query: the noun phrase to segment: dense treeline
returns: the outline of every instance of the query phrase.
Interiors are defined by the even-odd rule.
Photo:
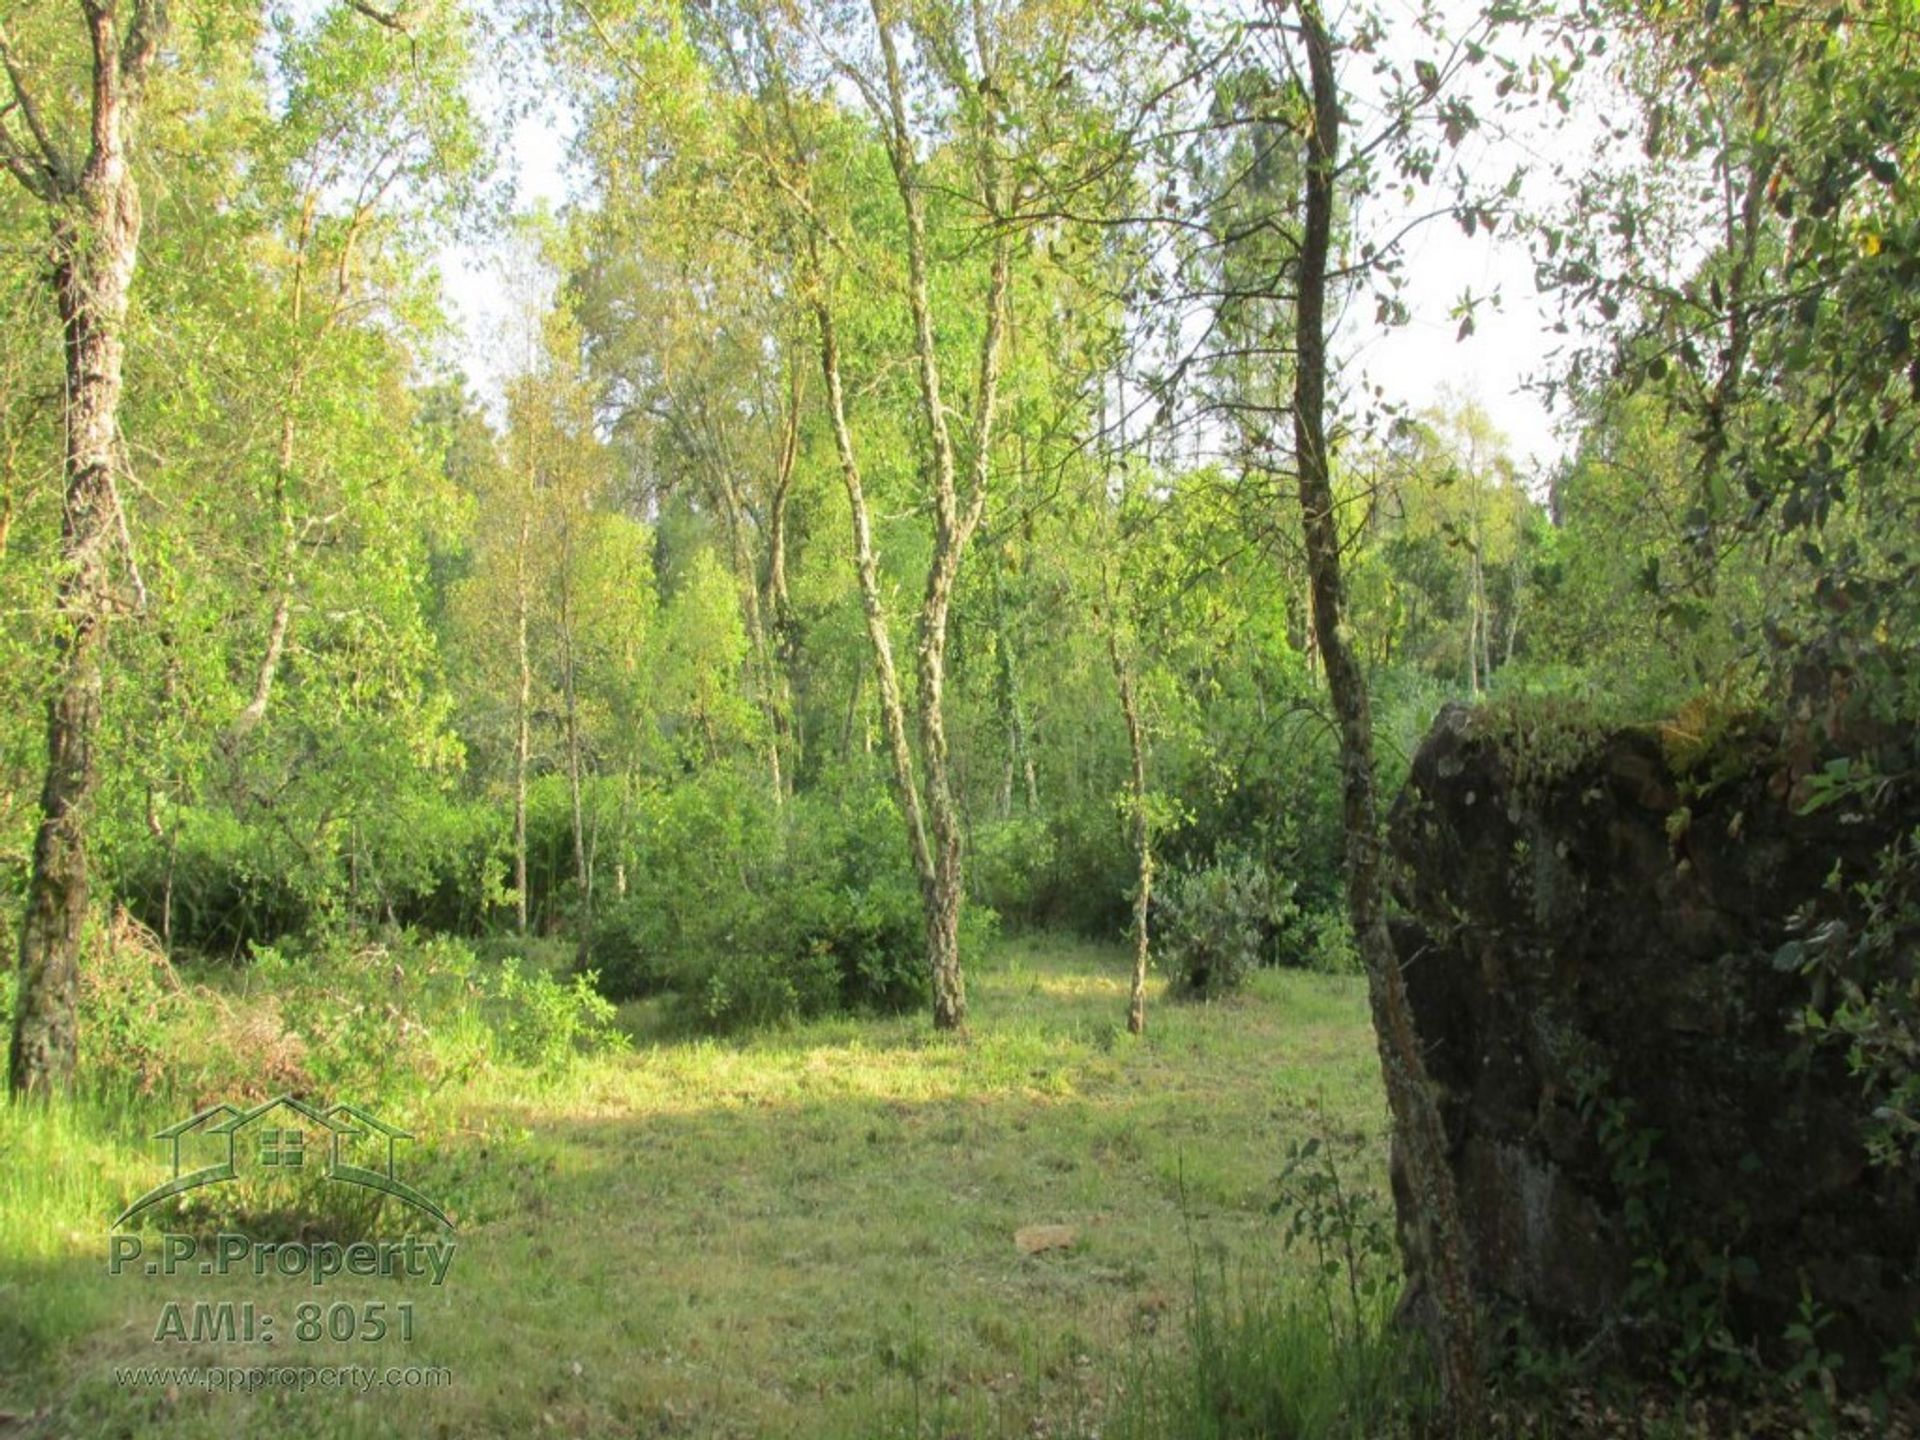
[[[521,230],[505,404],[489,409],[439,371],[447,331],[424,252],[487,210],[489,137],[468,76],[482,20],[445,5],[396,18],[352,6],[196,11],[142,91],[133,172],[145,205],[98,582],[107,646],[90,845],[101,905],[123,904],[172,946],[223,958],[314,929],[369,924],[565,936],[615,993],[700,989],[751,1012],[914,994],[928,906],[1006,924],[1125,928],[1143,814],[1171,916],[1240,909],[1262,958],[1343,964],[1337,772],[1286,440],[1300,124],[1279,31],[1068,6],[807,19],[745,6],[680,17],[562,10],[546,22],[546,64],[573,68],[585,198],[562,219]],[[1857,309],[1899,246],[1896,126],[1822,100],[1796,155],[1769,138],[1714,145],[1708,121],[1795,104],[1795,36],[1748,24],[1688,62],[1710,74],[1762,57],[1768,97],[1678,96],[1671,68],[1621,67],[1647,95],[1644,150],[1672,162],[1671,194],[1589,175],[1575,215],[1532,214],[1544,270],[1592,340],[1566,378],[1585,427],[1572,462],[1525,474],[1470,397],[1356,433],[1335,464],[1352,633],[1381,709],[1385,781],[1443,697],[1523,687],[1584,690],[1651,714],[1703,683],[1746,684],[1810,585],[1896,588],[1869,552],[1904,486],[1840,486],[1839,439],[1892,458],[1905,440],[1840,381],[1861,355],[1816,344],[1820,296]],[[24,894],[62,625],[60,331],[30,182],[5,208],[7,666],[7,851]],[[16,91],[8,155],[23,179],[85,116],[83,29],[50,3],[9,23]],[[1454,49],[1447,73],[1410,63],[1408,94],[1458,94],[1386,131],[1403,173],[1428,173],[1473,124],[1471,66]],[[1684,227],[1721,194],[1682,188],[1696,173],[1737,198],[1733,250],[1660,274],[1632,231]],[[1503,92],[1571,93],[1572,68],[1498,54],[1511,15],[1465,42]],[[1355,274],[1398,314],[1396,259],[1344,219]],[[1624,13],[1562,21],[1563,33],[1657,41],[1663,24]],[[1765,372],[1828,362],[1847,411]],[[1754,527],[1775,512],[1836,538],[1780,551]],[[1810,466],[1779,460],[1795,402],[1811,408]],[[1118,681],[1131,692],[1145,765],[1137,799]],[[1876,331],[1896,372],[1904,324],[1894,304]],[[1461,223],[1490,221],[1462,191]]]
[[[825,946],[849,973],[881,965],[874,998],[913,994],[920,941],[888,710],[919,765],[924,621],[916,612],[940,535],[919,498],[929,472],[957,465],[973,541],[953,569],[940,701],[955,824],[979,921],[1122,930],[1131,889],[1127,742],[1108,639],[1130,671],[1149,745],[1152,830],[1171,876],[1244,864],[1262,873],[1263,955],[1342,964],[1333,751],[1319,694],[1297,533],[1272,532],[1272,477],[1148,462],[1127,429],[1127,277],[1149,261],[1084,225],[1004,217],[997,394],[986,444],[952,423],[944,460],[918,407],[911,269],[884,117],[833,99],[828,51],[768,32],[748,56],[689,28],[643,60],[685,81],[669,102],[601,30],[571,35],[572,58],[609,76],[582,113],[595,202],[519,239],[525,310],[503,343],[514,375],[497,412],[435,373],[444,327],[421,249],[481,203],[486,139],[462,89],[473,24],[449,9],[404,38],[345,8],[192,30],[149,101],[142,135],[148,211],[129,339],[114,625],[93,846],[102,895],[187,952],[227,958],[321,927],[379,924],[569,936],[616,994],[723,980],[709,968],[795,964]],[[1404,749],[1439,700],[1528,655],[1547,522],[1482,413],[1464,399],[1448,413],[1409,418],[1346,479],[1362,633]],[[42,295],[36,215],[10,205],[8,297],[16,316],[6,399],[13,695],[7,818],[18,883],[32,844],[59,521],[57,331]],[[1094,174],[1123,140],[1108,128],[1019,192],[966,205],[941,186],[922,218],[932,372],[950,395],[977,388],[993,205],[1040,207],[1038,185],[1130,187]],[[875,676],[844,472],[859,469],[876,610],[893,652],[893,702]],[[1052,108],[1025,124],[1107,123],[1123,100],[1028,76]],[[72,44],[52,6],[12,45],[45,66]],[[906,162],[965,171],[967,139],[956,122]],[[836,332],[840,419],[820,361],[822,311]],[[789,86],[778,127],[748,84]],[[1060,71],[1091,42],[1060,17]],[[1200,152],[1222,189],[1246,154]],[[1274,386],[1221,365],[1211,387]]]

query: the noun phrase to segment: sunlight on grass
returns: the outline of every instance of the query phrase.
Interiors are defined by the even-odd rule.
[[[491,1070],[416,1107],[409,1176],[457,1215],[459,1255],[444,1289],[407,1287],[418,1323],[410,1344],[192,1347],[153,1344],[154,1312],[163,1298],[245,1298],[284,1312],[312,1295],[299,1282],[180,1279],[171,1288],[103,1274],[106,1220],[156,1167],[147,1116],[104,1107],[12,1112],[0,1124],[9,1163],[0,1177],[0,1280],[10,1316],[0,1333],[0,1408],[53,1406],[79,1429],[189,1435],[211,1409],[250,1433],[529,1433],[795,1436],[1093,1434],[1141,1347],[1167,1346],[1190,1290],[1194,1244],[1216,1257],[1272,1252],[1274,1178],[1284,1139],[1318,1126],[1368,1136],[1376,1186],[1384,1182],[1383,1119],[1362,990],[1347,982],[1295,973],[1259,975],[1249,994],[1206,1006],[1153,1002],[1144,1039],[1124,1034],[1125,957],[1115,948],[1019,940],[975,968],[971,1034],[962,1040],[935,1033],[925,1016],[830,1020],[731,1039],[646,1044],[542,1082],[518,1071]],[[173,1405],[112,1387],[109,1365],[208,1359],[225,1363],[447,1365],[456,1378],[450,1391],[387,1390],[358,1403],[337,1395],[196,1396]],[[1074,1227],[1071,1249],[1029,1256],[1014,1246],[1015,1230],[1038,1222]],[[397,1299],[395,1281],[332,1284],[326,1299]]]

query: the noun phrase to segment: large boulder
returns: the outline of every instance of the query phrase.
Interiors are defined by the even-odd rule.
[[[1861,1139],[1861,1090],[1839,1054],[1812,1046],[1790,1026],[1809,1002],[1808,978],[1774,963],[1795,910],[1822,895],[1836,864],[1856,878],[1909,815],[1876,820],[1838,805],[1802,814],[1791,769],[1761,742],[1731,740],[1677,768],[1673,735],[1655,729],[1598,731],[1568,709],[1444,710],[1417,755],[1389,823],[1398,903],[1395,940],[1442,1103],[1479,1297],[1488,1310],[1566,1343],[1666,1350],[1690,1323],[1704,1337],[1722,1320],[1736,1340],[1778,1351],[1807,1294],[1834,1317],[1820,1339],[1847,1358],[1846,1376],[1866,1380],[1876,1358],[1913,1339],[1920,1316],[1920,1207],[1911,1173],[1870,1163]]]

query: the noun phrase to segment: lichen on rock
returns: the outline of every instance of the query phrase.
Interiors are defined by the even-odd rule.
[[[1577,1346],[1601,1341],[1625,1351],[1670,1345],[1674,1312],[1691,1305],[1737,1345],[1776,1347],[1808,1294],[1835,1318],[1821,1340],[1846,1356],[1848,1379],[1865,1385],[1879,1356],[1912,1339],[1920,1316],[1920,1207],[1912,1174],[1870,1165],[1861,1137],[1861,1098],[1839,1055],[1808,1046],[1791,1024],[1808,1003],[1805,978],[1771,964],[1795,911],[1823,892],[1835,868],[1858,874],[1913,817],[1831,809],[1802,814],[1743,729],[1741,765],[1719,765],[1690,745],[1677,772],[1673,745],[1657,726],[1599,729],[1558,711],[1533,718],[1448,706],[1419,750],[1389,823],[1400,915],[1394,936],[1442,1104],[1482,1305]]]

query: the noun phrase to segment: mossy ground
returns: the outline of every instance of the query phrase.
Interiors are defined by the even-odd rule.
[[[1141,1364],[1181,1343],[1196,1261],[1294,1284],[1269,1211],[1285,1139],[1313,1132],[1348,1138],[1366,1155],[1364,1183],[1384,1184],[1384,1115],[1361,981],[1265,971],[1245,994],[1207,1006],[1154,1003],[1143,1041],[1124,1034],[1125,958],[1116,949],[1038,938],[1001,944],[972,977],[972,1033],[963,1041],[936,1034],[923,1016],[819,1022],[730,1041],[649,1043],[542,1083],[504,1071],[420,1102],[403,1118],[420,1138],[402,1161],[408,1178],[456,1212],[458,1253],[443,1288],[385,1279],[330,1283],[319,1299],[413,1301],[413,1342],[155,1344],[156,1316],[167,1299],[245,1299],[277,1314],[316,1296],[305,1282],[106,1274],[108,1220],[164,1163],[151,1132],[174,1117],[133,1105],[0,1112],[0,1405],[15,1426],[84,1435],[699,1435],[703,1436],[1092,1435]],[[447,1366],[450,1388],[236,1395],[115,1384],[113,1366],[158,1364]],[[1023,1256],[1013,1232],[1032,1222],[1074,1226],[1072,1250]]]

